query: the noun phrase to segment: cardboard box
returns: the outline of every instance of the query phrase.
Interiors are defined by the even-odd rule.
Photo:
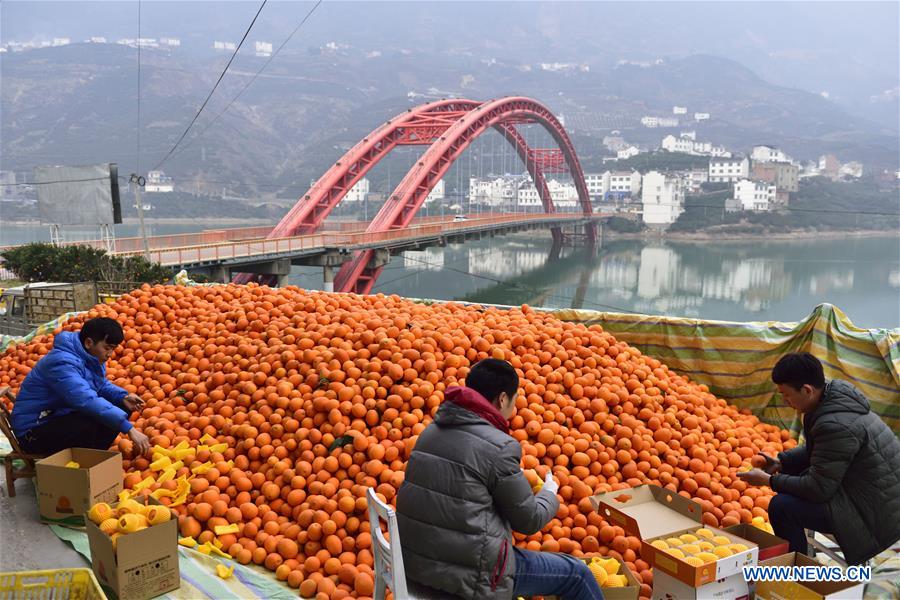
[[[628,585],[623,587],[601,587],[604,600],[638,600],[640,593],[640,583],[630,569],[620,561],[616,561],[620,564],[619,573],[624,575],[628,581]],[[545,596],[545,600],[559,600],[559,596]],[[586,563],[590,562],[591,558],[583,558],[582,561]]]
[[[741,573],[743,566],[757,565],[758,559],[758,548],[753,542],[719,529],[708,527],[714,534],[726,537],[734,543],[744,544],[748,550],[696,567],[678,559],[649,544],[656,539],[676,536],[692,532],[701,526],[702,506],[674,492],[654,485],[642,485],[634,488],[599,494],[591,498],[592,505],[610,522],[617,524],[630,534],[641,538],[641,557],[655,568],[655,572],[662,571],[690,586],[697,587]]]
[[[760,562],[780,555],[785,554],[789,551],[789,542],[779,537],[746,523],[741,523],[723,529],[727,532],[754,543],[758,546],[759,550],[758,558]]]
[[[122,458],[120,453],[93,449],[71,448],[59,452],[36,462],[37,492],[40,518],[42,522],[51,523],[73,527],[85,527],[85,514],[94,503],[115,501],[118,493],[123,489],[123,475]],[[64,466],[71,461],[79,462],[80,468],[71,468]]]
[[[742,574],[735,574],[720,580],[714,581],[698,587],[691,586],[664,573],[654,571],[652,600],[747,600],[751,598],[748,584],[744,579]]]
[[[180,587],[180,575],[177,544],[178,536],[177,517],[167,522],[152,526],[137,532],[119,536],[114,551],[111,539],[92,522],[88,520],[87,529],[94,573],[107,595],[116,596],[123,600],[146,600]],[[149,504],[160,504],[151,498]]]
[[[865,586],[863,582],[829,582],[825,581],[813,582],[785,581],[756,581],[755,586],[755,598],[761,600],[862,600]],[[814,559],[802,554],[791,552],[761,562],[759,566],[825,566]]]

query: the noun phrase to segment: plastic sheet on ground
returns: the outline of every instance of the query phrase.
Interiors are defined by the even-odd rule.
[[[867,396],[873,410],[896,432],[900,431],[900,329],[862,329],[854,326],[841,310],[829,304],[821,304],[801,322],[730,322],[567,309],[551,311],[560,320],[600,325],[618,339],[663,362],[671,369],[709,387],[711,392],[737,406],[751,410],[765,419],[783,426],[794,419],[794,411],[782,404],[770,379],[771,371],[778,359],[788,352],[809,351],[823,362],[826,377],[844,379],[854,384]]]
[[[252,567],[241,565],[234,561],[202,554],[196,551],[179,546],[179,564],[181,579],[181,588],[157,597],[158,600],[215,600],[229,598],[254,599],[293,600],[297,598],[296,591],[277,581],[273,573]],[[85,532],[50,524],[51,530],[61,539],[69,544],[90,563],[91,559],[88,538]],[[235,567],[233,576],[227,579],[221,579],[214,573],[217,563]]]

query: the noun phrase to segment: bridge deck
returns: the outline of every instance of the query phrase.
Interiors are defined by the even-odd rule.
[[[439,240],[443,238],[501,230],[520,226],[556,226],[577,225],[602,219],[609,215],[596,214],[589,217],[578,213],[509,214],[478,217],[459,222],[442,221],[417,225],[403,229],[368,233],[364,231],[329,232],[282,238],[237,240],[206,244],[196,244],[165,248],[150,249],[150,260],[165,266],[200,267],[215,265],[237,265],[281,259],[313,256],[335,250],[354,251],[379,248],[387,249]],[[143,254],[140,249],[114,252],[122,256]]]

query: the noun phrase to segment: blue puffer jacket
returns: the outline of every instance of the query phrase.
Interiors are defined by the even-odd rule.
[[[132,428],[122,402],[128,392],[107,380],[105,365],[85,350],[76,332],[62,332],[55,337],[53,349],[39,361],[25,379],[17,395],[11,417],[11,425],[17,437],[24,437],[28,431],[47,422],[73,412],[80,412],[93,416],[111,429],[126,433]]]

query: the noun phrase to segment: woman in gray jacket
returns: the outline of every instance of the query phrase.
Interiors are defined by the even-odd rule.
[[[508,362],[486,358],[473,366],[466,377],[466,387],[449,387],[433,422],[421,433],[408,462],[404,481],[397,495],[397,513],[406,579],[455,596],[470,599],[507,599],[514,596],[558,595],[567,600],[603,599],[602,592],[585,564],[569,555],[521,550],[513,545],[512,530],[528,535],[539,532],[555,515],[559,507],[557,484],[549,472],[543,488],[535,495],[520,468],[521,444],[508,434],[508,420],[514,412],[519,383],[517,372]]]

